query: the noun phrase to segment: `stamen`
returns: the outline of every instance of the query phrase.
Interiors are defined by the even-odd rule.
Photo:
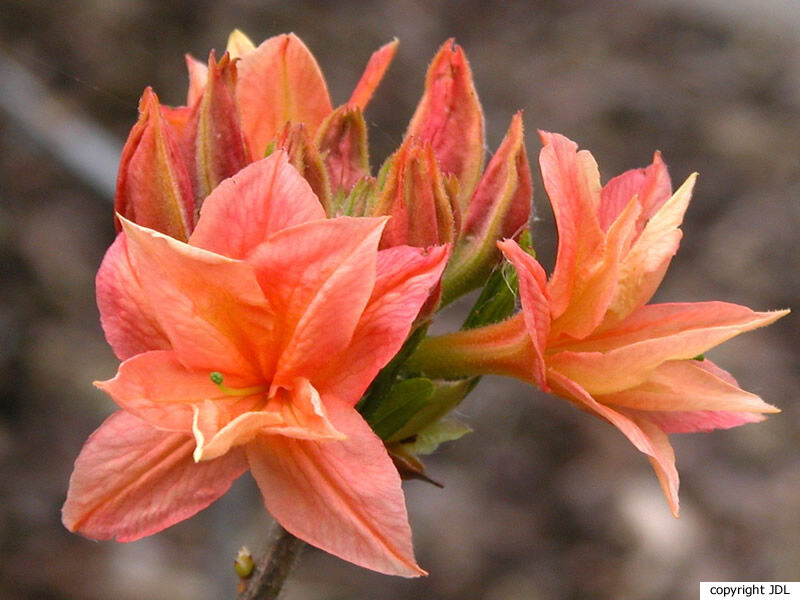
[[[231,388],[223,384],[224,378],[221,373],[215,371],[210,373],[210,380],[225,394],[231,396],[246,396],[266,392],[270,389],[268,385],[253,386],[242,388]]]

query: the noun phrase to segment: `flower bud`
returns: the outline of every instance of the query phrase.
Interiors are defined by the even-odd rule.
[[[422,247],[453,243],[460,223],[460,211],[447,179],[441,172],[433,147],[430,143],[410,138],[405,141],[394,155],[389,159],[374,215],[388,215],[392,217],[386,225],[381,242],[381,248],[403,245]]]
[[[339,193],[347,195],[358,180],[369,175],[369,167],[366,123],[359,108],[354,106],[344,105],[334,111],[322,122],[315,136],[315,144],[326,166],[332,193],[335,197]]]
[[[428,70],[424,94],[413,116],[406,133],[406,139],[413,137],[430,142],[443,172],[454,175],[459,183],[459,203],[462,210],[479,180],[484,158],[484,120],[468,63],[462,49],[450,39],[444,44],[434,58]]]
[[[267,148],[267,154],[278,148],[282,149],[288,154],[290,162],[308,182],[310,186],[319,199],[328,216],[333,216],[329,179],[320,153],[309,137],[308,130],[303,123],[286,123],[275,139]]]
[[[234,99],[236,80],[236,67],[227,52],[218,63],[212,50],[209,58],[207,82],[201,98],[194,108],[189,127],[190,146],[193,151],[193,159],[190,165],[194,189],[196,210],[200,209],[202,202],[221,181],[235,174],[249,162],[239,122],[236,104]]]
[[[443,280],[443,304],[480,285],[500,258],[500,253],[496,246],[497,241],[506,238],[517,238],[528,227],[532,198],[532,180],[525,147],[521,112],[517,113],[512,119],[509,129],[500,146],[488,165],[469,202],[461,236]]]
[[[187,167],[183,159],[177,138],[162,110],[157,97],[150,87],[143,94],[139,104],[139,119],[132,129],[122,151],[115,198],[115,212],[140,225],[153,229],[185,242],[194,227],[194,203],[191,182]]]

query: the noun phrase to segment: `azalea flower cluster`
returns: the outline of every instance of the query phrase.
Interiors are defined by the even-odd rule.
[[[260,487],[267,510],[290,533],[341,558],[384,573],[411,576],[424,574],[414,557],[400,477],[428,478],[418,457],[469,429],[447,416],[485,374],[511,375],[567,400],[616,426],[652,463],[674,514],[678,511],[678,476],[667,434],[729,427],[760,420],[775,408],[740,388],[730,375],[701,354],[739,333],[774,322],[787,311],[761,312],[722,302],[648,304],[679,245],[681,220],[689,202],[694,176],[673,193],[666,167],[657,153],[650,167],[626,172],[602,186],[594,158],[563,136],[542,132],[541,170],[560,234],[556,265],[549,279],[532,252],[528,229],[532,189],[521,114],[514,115],[505,138],[484,168],[484,119],[463,50],[448,40],[430,64],[423,94],[399,148],[374,175],[370,167],[364,110],[396,52],[396,41],[375,51],[348,102],[334,109],[316,59],[295,35],[279,35],[257,46],[237,30],[219,60],[212,51],[207,65],[187,56],[190,83],[186,106],[166,108],[149,88],[122,154],[115,203],[118,233],[97,274],[97,299],[106,338],[121,362],[115,378],[97,383],[119,407],[87,441],[75,464],[63,516],[64,525],[91,538],[129,541],[153,534],[200,511],[222,495],[248,469]],[[425,335],[435,311],[477,287],[482,291],[462,330],[435,338]]]

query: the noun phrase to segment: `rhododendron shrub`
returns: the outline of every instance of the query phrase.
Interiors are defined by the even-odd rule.
[[[507,133],[487,164],[485,159],[484,118],[464,51],[448,39],[429,65],[424,91],[399,148],[373,171],[363,113],[397,50],[396,40],[374,52],[348,101],[335,108],[314,55],[294,34],[272,37],[257,46],[236,30],[221,57],[212,51],[206,64],[188,56],[189,88],[185,107],[167,107],[147,88],[121,158],[115,202],[116,237],[97,274],[97,297],[103,330],[121,365],[113,379],[96,383],[119,407],[87,441],[76,461],[62,518],[68,529],[96,539],[136,540],[184,520],[215,501],[247,470],[257,480],[266,509],[290,534],[353,563],[384,573],[408,576],[425,574],[414,558],[401,478],[430,479],[418,457],[470,430],[449,415],[485,374],[513,376],[611,423],[650,459],[673,513],[678,514],[678,476],[668,434],[726,428],[757,421],[778,410],[740,388],[733,377],[703,354],[733,336],[775,321],[788,311],[758,312],[727,302],[650,303],[681,240],[680,225],[691,196],[694,175],[675,191],[659,153],[648,168],[630,170],[602,185],[593,156],[562,135],[542,132],[541,172],[560,236],[555,267],[549,275],[535,258],[528,228],[533,190],[521,112],[513,115]],[[426,333],[438,310],[477,287],[481,291],[461,330],[432,338]]]

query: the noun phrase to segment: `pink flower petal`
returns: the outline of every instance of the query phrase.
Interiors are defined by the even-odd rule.
[[[590,394],[609,394],[636,386],[647,380],[654,369],[667,360],[690,359],[739,334],[771,323],[787,313],[785,311],[755,312],[746,307],[720,302],[648,305],[640,309],[612,330],[582,342],[570,345],[568,350],[559,352],[555,347],[548,361],[549,366],[582,385]]]
[[[325,81],[317,63],[310,51],[295,34],[285,34],[270,38],[242,57],[238,63],[238,79],[236,95],[239,106],[243,131],[253,158],[263,157],[267,146],[287,122],[303,123],[312,134],[323,120],[333,109]]]
[[[659,152],[655,152],[652,165],[642,169],[633,169],[609,180],[602,190],[601,201],[598,212],[599,221],[602,229],[606,230],[635,195],[642,209],[637,231],[641,231],[644,225],[669,198],[672,194],[671,180]]]
[[[276,326],[274,315],[267,310],[263,295],[250,265],[185,244],[128,222],[124,222],[131,261],[141,281],[158,283],[145,286],[144,290],[162,328],[166,333],[179,359],[186,367],[235,374],[256,379],[259,373],[259,365],[274,365],[276,347],[264,342],[273,340]]]
[[[550,370],[549,379],[555,393],[574,402],[586,410],[606,420],[619,429],[637,449],[648,456],[673,514],[677,517],[679,508],[678,494],[679,478],[675,464],[674,452],[665,433],[653,423],[643,418],[633,418],[596,401],[585,389],[575,382],[557,372]]]
[[[107,251],[96,277],[96,293],[101,322],[107,340],[117,357],[123,360],[145,351],[170,348],[169,339],[159,323],[141,282],[131,264],[128,255],[126,235],[120,234]]]
[[[555,216],[559,238],[556,265],[549,283],[552,313],[555,319],[566,311],[574,292],[575,281],[591,270],[602,251],[604,235],[598,221],[597,212],[600,201],[601,186],[597,165],[590,153],[586,151],[578,152],[576,143],[560,135],[540,131],[544,146],[540,154],[540,164],[543,179]]]
[[[215,459],[228,453],[236,446],[241,446],[251,441],[256,435],[273,427],[282,425],[282,417],[275,411],[264,411],[254,407],[233,417],[219,403],[207,400],[194,410],[193,434],[196,444],[193,454],[193,459],[197,462]]]
[[[706,410],[696,411],[673,411],[669,412],[657,411],[641,411],[629,409],[624,409],[625,413],[635,418],[644,419],[652,423],[666,434],[679,433],[708,432],[717,429],[727,429],[745,424],[765,421],[765,415],[751,412],[710,411]]]
[[[618,319],[623,319],[650,300],[660,284],[673,257],[678,249],[682,234],[679,228],[690,200],[696,178],[693,174],[686,181],[667,202],[663,204],[647,223],[623,260],[615,299],[609,308]]]
[[[617,281],[619,277],[621,256],[630,244],[635,234],[635,223],[641,209],[636,201],[632,199],[609,229],[602,245],[597,251],[593,259],[587,259],[587,263],[583,268],[577,269],[568,307],[553,323],[551,337],[557,340],[559,336],[566,336],[578,340],[586,338],[603,322],[617,290]]]
[[[396,53],[398,44],[396,37],[394,40],[384,45],[372,54],[361,77],[354,90],[347,104],[356,106],[363,111],[370,100],[375,90],[384,76]]]
[[[347,435],[347,440],[324,442],[294,439],[281,436],[260,436],[246,447],[253,475],[261,489],[267,509],[285,529],[294,535],[326,551],[358,565],[384,573],[411,577],[425,574],[414,561],[410,532],[399,476],[381,441],[353,408],[334,400],[326,401],[329,416],[336,427]]]
[[[95,539],[116,539],[120,541],[132,541],[157,532],[189,517],[206,507],[226,492],[230,486],[248,467],[242,451],[235,451],[217,460],[195,465],[192,459],[194,441],[189,435],[159,430],[124,411],[119,411],[107,419],[85,444],[75,464],[65,505],[62,510],[62,520],[67,528]]]
[[[341,353],[331,358],[319,374],[315,374],[314,380],[320,388],[351,405],[355,405],[379,371],[398,351],[409,333],[412,323],[437,282],[447,262],[448,252],[446,246],[435,247],[425,250],[403,246],[399,246],[378,252],[377,261],[377,276],[372,294],[348,345]]]
[[[776,408],[764,402],[756,395],[743,390],[736,385],[728,382],[705,368],[708,361],[680,360],[665,362],[655,369],[644,383],[636,387],[612,394],[597,397],[599,402],[645,411],[684,411],[777,412]]]
[[[279,150],[266,158],[249,165],[230,178],[222,182],[205,200],[199,222],[190,239],[190,244],[231,258],[246,259],[256,247],[278,231],[297,224],[325,218],[325,211],[307,182],[288,161],[287,155]]]
[[[216,404],[241,403],[243,399],[225,395],[210,379],[211,371],[187,369],[179,360],[174,351],[150,351],[135,356],[123,362],[114,378],[103,382],[96,382],[96,386],[109,394],[120,407],[159,428],[187,433],[192,432],[193,409],[191,405],[214,399]],[[226,375],[224,383],[230,387],[241,388],[253,385],[253,382],[230,375]],[[266,396],[265,390],[261,397]]]
[[[212,459],[225,454],[232,447],[245,444],[260,434],[281,435],[298,439],[319,440],[341,440],[345,437],[330,421],[318,392],[307,379],[297,379],[291,389],[275,388],[268,401],[257,407],[237,406],[232,408],[249,409],[232,418],[233,412],[219,402],[207,401],[195,410],[194,433],[198,444],[194,456],[196,461]]]
[[[189,85],[187,95],[187,106],[192,107],[202,96],[208,77],[208,67],[205,63],[196,59],[189,54],[185,54],[185,60],[189,77]]]
[[[378,243],[386,218],[342,218],[305,223],[276,233],[267,244],[260,246],[250,259],[271,310],[280,317],[280,334],[271,340],[282,348],[273,380],[274,385],[290,387],[295,379],[313,373],[349,344],[356,326],[372,292],[375,280],[375,263]]]

